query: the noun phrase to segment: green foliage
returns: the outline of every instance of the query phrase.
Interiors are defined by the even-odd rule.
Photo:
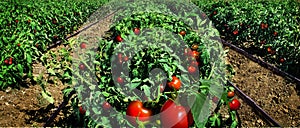
[[[88,17],[93,12],[100,6],[107,1],[93,1],[89,2],[80,0],[74,1],[61,1],[57,0],[53,1],[31,0],[32,1],[17,0],[15,1],[1,1],[0,8],[0,52],[0,68],[1,66],[0,75],[0,89],[3,90],[9,86],[16,88],[18,88],[24,84],[26,78],[32,79],[32,64],[38,61],[42,54],[46,52],[48,46],[54,44],[56,41],[65,39],[66,35],[71,33],[78,29],[80,25],[84,23]],[[11,58],[12,58],[12,63],[4,63]]]
[[[230,40],[234,44],[244,49],[250,53],[260,56],[265,60],[290,73],[294,74],[295,76],[299,76],[300,66],[299,60],[300,56],[300,43],[299,39],[300,31],[299,23],[300,17],[300,5],[299,1],[293,0],[272,0],[268,1],[264,0],[243,0],[221,1],[223,0],[216,1],[196,0],[192,2],[198,6],[206,13],[208,18],[210,18],[225,40]]]

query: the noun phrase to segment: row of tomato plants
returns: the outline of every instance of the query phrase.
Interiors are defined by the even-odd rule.
[[[84,127],[161,127],[192,127],[190,126],[201,127],[205,126],[212,127],[217,127],[228,126],[235,127],[238,125],[236,113],[240,106],[239,100],[234,99],[234,89],[224,85],[229,75],[224,73],[222,69],[226,67],[223,59],[225,54],[219,41],[210,39],[216,36],[214,32],[208,32],[208,35],[204,35],[200,37],[198,33],[176,17],[169,16],[159,13],[140,12],[129,15],[132,11],[126,9],[116,15],[125,16],[121,21],[113,24],[103,37],[98,41],[99,47],[92,47],[96,44],[90,44],[89,38],[81,37],[75,41],[77,45],[76,56],[73,61],[74,73],[73,71],[75,87],[79,97],[72,98],[72,105],[74,109],[74,114],[78,122],[73,125],[78,126],[80,122]],[[196,20],[192,23],[201,23],[205,22],[202,17],[192,12],[188,12],[186,16],[194,15]],[[224,104],[228,110],[229,118],[224,119],[219,110]],[[198,31],[213,31],[209,23]],[[207,116],[204,120],[199,120],[201,111],[201,107]],[[164,73],[160,73],[150,72],[157,68],[162,69]],[[197,98],[192,106],[189,101],[193,99],[192,97]],[[187,47],[178,44],[182,39]],[[173,5],[179,8],[184,8],[183,4]],[[127,8],[138,6],[128,3]],[[73,89],[68,89],[64,91],[66,95]],[[146,7],[155,7],[149,2]],[[210,110],[215,105],[217,109]],[[161,114],[158,118],[152,117]],[[90,59],[96,56],[95,60]],[[171,9],[172,7],[163,9]],[[215,89],[213,85],[217,86]]]
[[[300,59],[300,42],[299,38],[300,32],[300,28],[299,24],[300,18],[300,2],[293,0],[266,1],[262,0],[257,1],[255,0],[223,1],[211,1],[197,0],[193,2],[203,10],[208,18],[212,20],[215,26],[219,31],[225,40],[230,40],[234,44],[244,49],[250,53],[258,56],[270,63],[275,65],[281,69],[290,73],[295,76],[299,76],[300,66],[299,57]]]
[[[51,1],[32,1],[16,0],[14,1],[1,1],[0,8],[0,47],[1,53],[0,64],[1,68],[0,75],[0,89],[2,90],[10,86],[18,88],[22,85],[27,78],[32,79],[32,64],[38,61],[43,54],[47,51],[47,46],[48,46],[59,40],[63,40],[67,35],[78,29],[93,12],[101,5],[107,1],[57,1],[59,0]]]

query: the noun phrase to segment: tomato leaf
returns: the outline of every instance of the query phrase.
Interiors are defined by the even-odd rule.
[[[200,93],[193,93],[188,96],[188,103],[191,109],[192,114],[196,125],[198,127],[204,127],[206,123],[208,120],[210,109],[209,111],[210,106],[208,100],[206,100],[206,96],[204,94]]]
[[[41,94],[43,97],[44,98],[50,103],[53,104],[54,102],[53,96],[52,98],[51,95],[50,95],[44,91],[42,91]]]

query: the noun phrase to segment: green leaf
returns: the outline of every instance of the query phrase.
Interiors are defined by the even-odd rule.
[[[54,101],[53,97],[52,97],[44,91],[41,92],[41,93],[44,99],[45,98],[49,103],[53,104],[54,102]]]
[[[46,71],[48,71],[48,73],[52,74],[50,75],[55,75],[56,74],[54,70],[51,68],[50,68]]]
[[[198,127],[204,127],[206,123],[208,120],[210,109],[209,111],[210,106],[208,100],[206,100],[206,96],[204,94],[200,93],[192,93],[188,98],[188,102],[189,106],[193,106],[191,107],[191,111],[196,125]]]

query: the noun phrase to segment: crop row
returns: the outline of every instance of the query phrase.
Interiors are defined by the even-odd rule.
[[[0,5],[0,51],[1,49],[0,58],[0,64],[1,68],[0,75],[0,88],[4,89],[9,86],[20,87],[26,78],[32,79],[32,64],[38,60],[43,53],[47,51],[47,46],[65,38],[67,34],[69,34],[78,29],[93,12],[106,1],[60,1],[56,0],[52,1],[44,1],[40,0],[38,1],[2,1]]]
[[[300,3],[294,0],[274,1],[255,1],[251,0],[229,1],[208,1],[198,0],[193,2],[202,9],[207,15],[207,16],[213,23],[225,40],[230,40],[234,44],[244,49],[249,53],[254,54],[275,65],[283,70],[293,74],[299,77],[300,65],[299,61],[300,55],[300,40],[299,42],[300,28],[299,24],[300,18]]]

